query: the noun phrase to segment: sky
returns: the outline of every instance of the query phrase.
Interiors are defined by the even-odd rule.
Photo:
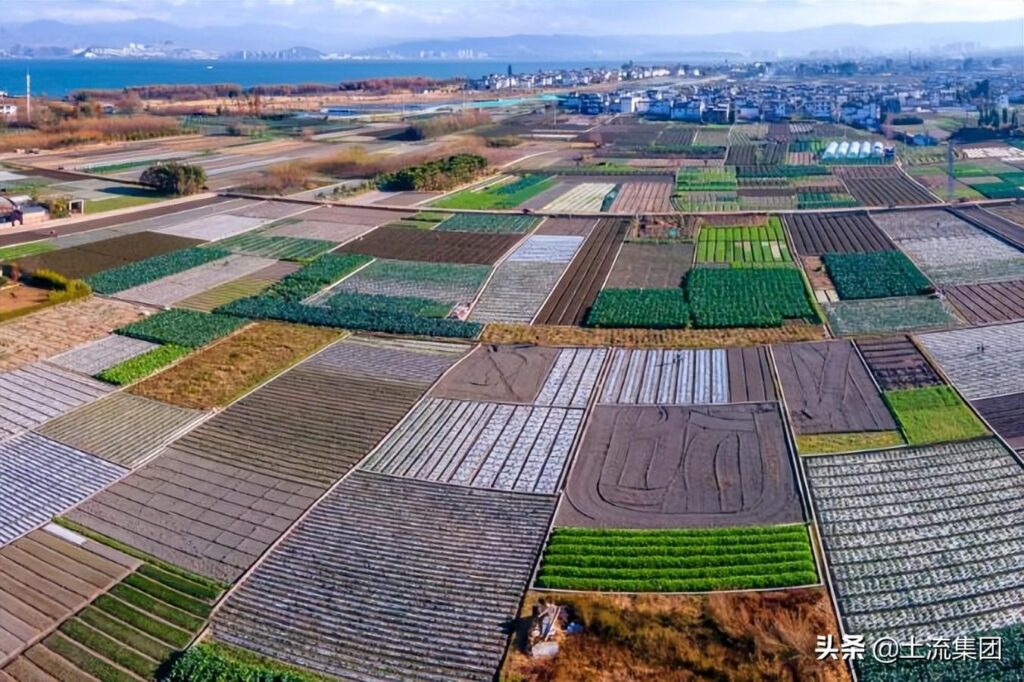
[[[0,0],[0,14],[6,22],[17,23],[41,19],[52,19],[72,23],[157,19],[184,26],[214,26],[259,23],[311,29],[326,35],[359,36],[368,43],[384,44],[409,39],[563,33],[586,35],[627,34],[706,34],[740,30],[780,31],[840,23],[883,24],[916,21],[980,21],[1024,18],[1023,0]]]

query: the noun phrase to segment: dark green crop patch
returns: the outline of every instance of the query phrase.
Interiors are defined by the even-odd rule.
[[[884,251],[869,253],[825,253],[822,259],[841,299],[869,299],[926,294],[934,290],[931,284],[907,256],[898,251]]]
[[[605,328],[643,328],[662,329],[683,328],[687,326],[689,319],[689,310],[682,290],[677,288],[666,289],[605,289],[600,292],[586,319],[586,326]]]

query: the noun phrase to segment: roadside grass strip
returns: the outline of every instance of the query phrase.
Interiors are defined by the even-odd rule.
[[[106,680],[159,679],[158,671],[179,651],[185,648],[202,628],[213,607],[227,586],[150,558],[141,552],[126,550],[144,563],[73,617],[61,623],[57,631],[35,646],[63,657],[75,668],[76,679],[84,674]],[[70,525],[74,531],[120,550],[127,551],[111,539],[62,521],[62,525]],[[31,661],[34,651],[30,649],[25,654]]]
[[[722,590],[776,588],[818,583],[818,577],[807,528],[801,524],[739,528],[648,530],[567,528],[553,529],[536,583],[536,588],[628,592],[688,592]]]
[[[212,641],[203,641],[189,648],[173,665],[164,682],[194,682],[198,680],[216,680],[220,682],[329,682],[336,678],[327,677],[262,656],[249,650]]]
[[[588,314],[585,324],[590,327],[605,328],[641,328],[662,329],[685,328],[689,321],[689,308],[685,300],[683,291],[677,287],[666,289],[605,289],[600,291]]]
[[[0,261],[12,261],[20,258],[48,252],[52,251],[56,249],[56,245],[48,241],[40,241],[3,248],[0,248]]]
[[[866,253],[825,253],[822,258],[824,265],[841,299],[869,299],[926,294],[934,290],[929,281],[903,253],[898,250]]]
[[[132,387],[131,393],[187,408],[206,409],[224,405],[264,379],[288,367],[317,349],[339,338],[339,333],[331,330],[273,322],[259,322],[239,332],[223,342],[201,351],[171,369]]]
[[[525,233],[531,231],[540,222],[540,218],[522,215],[511,215],[501,214],[487,215],[462,213],[457,214],[438,224],[436,229],[440,231],[493,232],[504,233]]]
[[[286,236],[274,236],[262,234],[240,234],[215,243],[214,248],[226,250],[230,252],[281,260],[305,260],[314,258],[327,252],[336,247],[335,242]]]
[[[814,434],[796,434],[796,441],[797,449],[801,455],[826,454],[870,450],[902,445],[906,443],[899,431],[880,431],[872,432]]]
[[[94,292],[107,295],[113,294],[175,274],[185,271],[203,264],[229,256],[231,252],[217,248],[202,248],[195,247],[175,251],[107,270],[89,276],[84,279]]]
[[[899,424],[909,444],[916,445],[969,440],[990,435],[985,426],[963,402],[951,387],[945,386],[893,390],[883,393],[883,397]]]
[[[158,347],[103,370],[94,376],[98,379],[119,386],[128,385],[152,374],[192,352],[191,348],[170,344]]]
[[[778,217],[773,216],[765,227],[706,227],[699,230],[696,257],[698,262],[737,263],[779,263],[792,261],[781,222]]]
[[[174,309],[159,313],[115,330],[119,334],[156,343],[198,348],[225,336],[248,323],[245,319],[231,316],[205,313],[189,310]]]
[[[443,208],[479,210],[496,209],[511,209],[552,187],[556,183],[554,178],[541,175],[526,175],[510,182],[491,184],[481,189],[467,189],[444,197],[432,203],[432,207]]]

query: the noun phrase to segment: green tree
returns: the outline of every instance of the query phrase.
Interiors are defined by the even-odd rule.
[[[206,184],[207,178],[204,170],[201,166],[174,162],[158,163],[146,169],[140,177],[140,182],[150,186],[162,192],[181,196],[194,194],[202,190]]]

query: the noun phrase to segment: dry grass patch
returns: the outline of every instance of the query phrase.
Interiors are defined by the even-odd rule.
[[[820,326],[801,324],[792,324],[777,328],[679,329],[658,330],[633,328],[619,329],[582,328],[569,326],[537,326],[498,323],[486,325],[480,340],[485,343],[512,344],[530,344],[544,346],[575,346],[592,347],[613,346],[631,348],[677,348],[742,347],[755,345],[817,340],[824,338],[824,329]]]
[[[554,595],[558,605],[570,607],[575,619],[585,625],[582,634],[563,636],[559,655],[551,659],[533,659],[520,649],[521,636],[515,637],[501,674],[502,682],[554,682],[687,681],[701,679],[731,680],[735,682],[759,682],[763,680],[836,682],[851,679],[845,667],[839,661],[818,662],[814,652],[816,635],[838,632],[828,595],[821,589],[803,589],[790,591],[727,593],[695,596],[564,594]],[[529,593],[522,613],[528,614],[542,594]]]
[[[873,432],[838,433],[822,434],[796,435],[796,442],[798,450],[801,455],[825,454],[869,450],[904,445],[905,441],[899,431],[881,431]]]
[[[193,409],[207,409],[224,405],[268,377],[286,368],[321,347],[339,338],[341,334],[335,330],[272,322],[259,322],[177,364],[168,370],[134,386],[129,391],[134,394]]]

